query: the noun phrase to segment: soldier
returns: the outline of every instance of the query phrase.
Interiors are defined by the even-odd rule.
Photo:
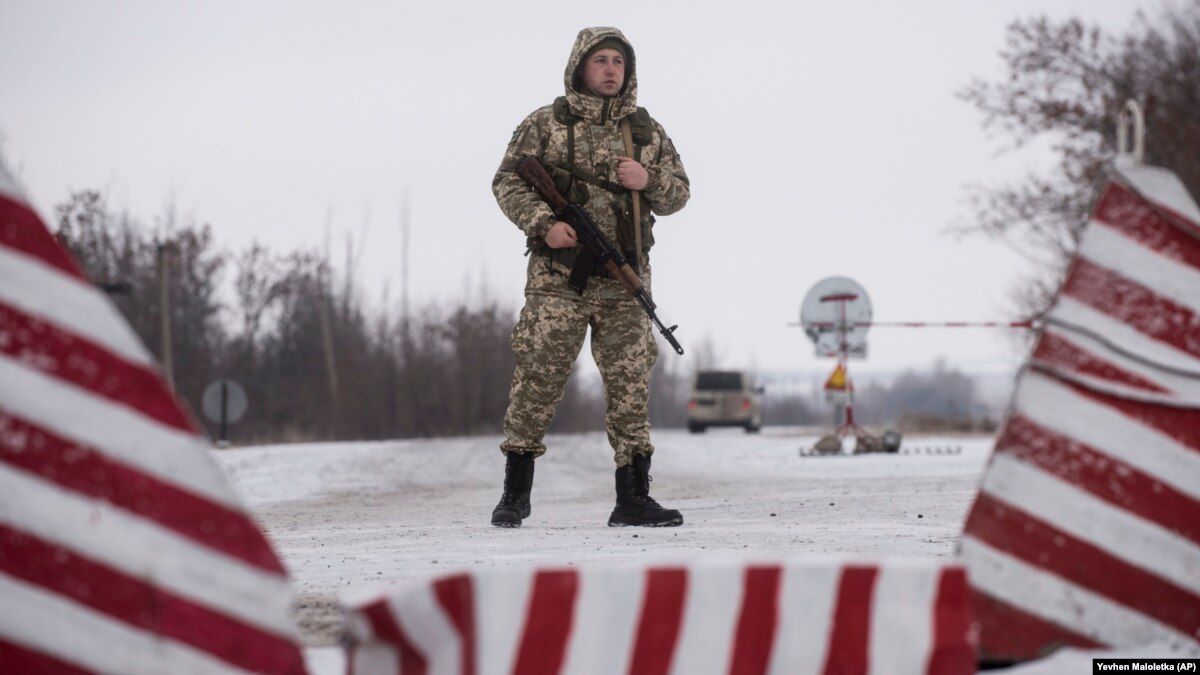
[[[493,182],[493,191],[504,214],[526,234],[529,258],[524,306],[511,339],[516,361],[501,449],[506,456],[504,491],[491,519],[497,527],[518,527],[528,514],[535,458],[547,451],[543,440],[589,326],[593,356],[602,376],[607,403],[606,430],[616,463],[616,504],[608,525],[674,526],[683,523],[679,511],[664,508],[649,496],[651,453],[648,416],[649,375],[659,352],[645,314],[620,283],[599,266],[584,278],[587,287],[580,293],[568,284],[579,250],[574,230],[566,222],[557,221],[550,207],[514,171],[522,158],[538,156],[567,198],[587,209],[603,233],[620,248],[650,288],[648,252],[653,244],[654,214],[667,215],[682,209],[689,197],[689,183],[680,159],[664,129],[636,104],[635,54],[628,40],[616,28],[588,28],[579,32],[563,75],[566,95],[532,113],[516,128]],[[631,191],[641,191],[640,267]]]

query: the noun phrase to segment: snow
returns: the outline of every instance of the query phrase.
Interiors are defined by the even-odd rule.
[[[298,620],[309,647],[335,646],[342,621],[336,603],[348,593],[358,596],[411,580],[473,567],[522,564],[567,565],[601,561],[637,562],[730,555],[774,558],[815,553],[940,558],[952,556],[993,442],[991,436],[906,438],[906,445],[961,446],[958,455],[876,455],[800,458],[797,451],[816,439],[791,428],[768,428],[756,436],[737,430],[716,430],[697,435],[671,430],[656,432],[652,493],[662,504],[683,510],[686,524],[678,529],[608,528],[605,523],[613,504],[613,463],[604,433],[557,435],[547,438],[550,451],[536,463],[532,515],[519,530],[502,530],[490,526],[490,511],[499,497],[504,465],[497,436],[376,442],[279,445],[213,451],[265,529],[291,572],[299,597]]]
[[[795,429],[767,427],[759,436],[736,430],[716,430],[697,435],[671,430],[654,432],[655,454],[652,492],[663,504],[683,510],[685,526],[665,529],[608,528],[605,524],[613,501],[611,453],[603,433],[552,435],[547,440],[551,451],[537,462],[531,518],[518,530],[491,528],[489,514],[499,495],[504,466],[497,436],[354,443],[295,444],[218,450],[214,454],[266,530],[291,573],[299,595],[298,618],[307,647],[305,657],[313,675],[344,673],[344,653],[337,647],[341,624],[338,601],[365,597],[398,584],[476,566],[561,565],[602,562],[635,562],[740,556],[767,558],[811,554],[942,558],[952,556],[994,440],[983,436],[905,438],[905,447],[961,447],[961,454],[874,455],[800,458],[797,451],[816,439]],[[1016,675],[1090,673],[1092,657],[1180,656],[1163,647],[1101,652],[1064,649],[1041,660],[1002,671]]]

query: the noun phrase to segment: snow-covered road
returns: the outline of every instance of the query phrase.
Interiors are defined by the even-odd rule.
[[[522,563],[567,564],[601,560],[675,559],[735,554],[762,557],[823,553],[942,557],[951,555],[993,442],[991,436],[906,438],[906,445],[960,446],[961,455],[875,455],[801,459],[797,451],[815,438],[786,428],[767,428],[759,436],[729,429],[694,435],[672,430],[655,432],[654,497],[684,513],[684,527],[659,529],[609,528],[605,525],[613,502],[612,456],[603,433],[550,436],[550,452],[537,462],[532,515],[519,530],[502,530],[489,526],[490,512],[499,496],[504,464],[496,436],[361,443],[276,445],[215,451],[215,455],[260,520],[290,570],[301,598],[300,620],[306,643],[313,646],[334,644],[340,621],[335,604],[340,594],[473,566]]]

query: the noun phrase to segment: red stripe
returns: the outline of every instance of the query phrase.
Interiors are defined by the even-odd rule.
[[[257,672],[303,673],[303,660],[297,647],[287,640],[176,595],[144,580],[132,577],[59,546],[0,523],[0,571],[69,599],[136,628],[190,645],[235,666]]]
[[[683,568],[651,568],[646,570],[644,599],[629,670],[629,675],[664,675],[669,672],[679,636],[687,593],[687,570]]]
[[[1008,454],[1027,462],[1118,507],[1200,544],[1200,502],[1136,468],[1089,446],[1046,429],[1019,413],[1013,413],[996,444],[996,451]]]
[[[423,654],[416,649],[390,611],[388,601],[384,599],[370,604],[360,610],[363,615],[367,618],[375,634],[380,640],[397,647],[400,660],[400,672],[396,675],[426,675],[429,666]]]
[[[1031,514],[981,492],[968,519],[965,531],[995,548],[1077,585],[1091,590],[1135,611],[1153,618],[1188,635],[1200,635],[1200,597],[1142,568],[1123,561],[1098,547],[1064,532]]]
[[[1075,344],[1065,337],[1054,333],[1044,332],[1035,348],[1031,358],[1036,361],[1042,361],[1048,365],[1067,369],[1067,370],[1097,377],[1101,379],[1156,393],[1170,393],[1168,390],[1151,381],[1129,372]]]
[[[127,361],[95,342],[28,315],[13,307],[0,303],[0,330],[5,332],[9,339],[0,341],[0,354],[8,355],[28,367],[87,390],[92,393],[132,409],[178,430],[197,435],[199,430],[182,410],[157,373],[150,368]]]
[[[433,585],[433,591],[439,603],[460,636],[462,670],[462,675],[473,675],[476,671],[476,631],[474,610],[473,587],[471,577],[466,574],[459,574],[436,581]]]
[[[1200,270],[1200,241],[1167,221],[1146,201],[1122,184],[1112,181],[1106,186],[1097,202],[1094,217],[1142,245],[1164,256]],[[1174,214],[1181,220],[1185,220],[1178,214]]]
[[[1060,383],[1083,396],[1113,409],[1129,418],[1160,432],[1192,450],[1200,451],[1200,409],[1188,409],[1132,400],[1101,392],[1067,381],[1060,381]]]
[[[735,642],[728,672],[737,675],[747,675],[766,672],[775,635],[779,612],[778,604],[779,586],[782,570],[777,566],[753,566],[746,569],[743,582],[744,586],[742,603],[735,634]]]
[[[558,673],[563,665],[572,628],[572,615],[578,587],[578,576],[574,570],[538,571],[534,578],[529,606],[514,672],[523,675],[553,675]]]
[[[65,675],[89,675],[93,672],[68,663],[46,654],[5,640],[0,637],[0,673],[10,674]]]
[[[865,675],[868,671],[868,663],[871,604],[878,568],[873,566],[848,566],[843,569],[840,579],[826,660],[822,671],[827,675]]]
[[[81,281],[88,282],[74,261],[43,224],[31,208],[4,193],[0,193],[0,244],[17,251],[36,258]]]
[[[1061,292],[1129,325],[1140,333],[1200,358],[1200,336],[1194,328],[1200,324],[1200,317],[1187,307],[1123,276],[1116,272],[1097,265],[1082,257],[1076,257]]]
[[[79,494],[104,501],[163,526],[188,539],[270,572],[285,576],[285,570],[254,522],[242,512],[204,499],[85,446],[74,443],[38,426],[14,416],[0,408],[0,464],[16,468]]]
[[[953,675],[974,673],[976,669],[976,647],[972,627],[972,616],[966,574],[963,568],[947,568],[940,571],[933,609],[933,643],[927,670],[928,675]]]
[[[980,660],[984,662],[997,661],[1003,662],[1040,658],[1050,651],[1067,645],[1087,649],[1095,649],[1105,646],[1100,643],[1017,608],[977,589],[973,589],[972,600],[975,618],[980,632]]]

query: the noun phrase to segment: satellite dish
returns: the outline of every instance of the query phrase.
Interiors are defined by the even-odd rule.
[[[800,318],[803,329],[813,343],[817,357],[839,357],[844,350],[846,356],[852,358],[865,358],[867,353],[866,335],[872,318],[872,309],[869,297],[863,287],[852,279],[834,276],[821,280],[808,291],[801,305]]]

